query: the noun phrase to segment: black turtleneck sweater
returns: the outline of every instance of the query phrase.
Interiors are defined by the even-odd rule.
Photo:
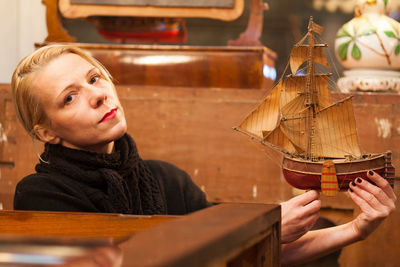
[[[17,185],[14,198],[14,210],[37,210],[83,212],[96,212],[138,214],[160,214],[183,215],[210,206],[206,199],[204,194],[193,182],[187,173],[171,164],[165,162],[152,160],[142,160],[139,156],[133,139],[127,134],[115,142],[114,152],[110,154],[103,154],[67,148],[60,145],[46,144],[44,152],[41,156],[44,161],[36,165],[36,173],[23,178]]]

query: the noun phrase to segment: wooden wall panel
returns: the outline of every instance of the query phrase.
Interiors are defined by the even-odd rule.
[[[287,191],[280,186],[282,179],[279,165],[281,161],[279,155],[268,149],[263,148],[245,136],[233,130],[232,127],[237,125],[244,116],[258,101],[266,91],[225,89],[221,90],[213,89],[170,88],[152,87],[119,87],[120,97],[124,106],[129,107],[125,112],[128,119],[128,130],[134,137],[144,158],[159,159],[169,161],[186,170],[203,190],[207,193],[211,201],[267,201],[269,196],[279,199],[287,197]]]
[[[10,85],[0,85],[0,207],[3,209],[12,209],[13,197],[16,183],[24,176],[32,172],[35,164],[37,160],[32,141],[28,136],[23,128],[19,123],[15,114],[11,98]],[[38,151],[42,151],[42,145],[37,141]]]

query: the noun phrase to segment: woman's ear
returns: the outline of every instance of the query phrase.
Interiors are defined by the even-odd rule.
[[[37,137],[42,141],[46,143],[56,144],[60,143],[60,139],[61,140],[55,133],[55,132],[45,126],[41,125],[35,125],[34,127],[34,131]]]

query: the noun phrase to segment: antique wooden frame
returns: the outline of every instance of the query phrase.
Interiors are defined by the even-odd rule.
[[[194,17],[209,18],[230,21],[236,19],[243,13],[244,7],[244,0],[234,0],[234,4],[233,8],[214,8],[210,7],[206,8],[178,7],[168,7],[146,6],[131,6],[109,5],[90,5],[72,4],[70,0],[59,0],[59,9],[62,15],[67,18],[84,18],[92,16],[118,16],[141,17],[154,17],[156,13],[158,17]]]
[[[196,17],[217,19],[224,20],[233,20],[239,17],[243,13],[244,7],[244,0],[235,0],[234,8],[193,8],[187,7],[183,8],[159,7],[144,6],[136,7],[101,5],[77,5],[71,4],[71,0],[41,0],[46,6],[46,20],[48,32],[45,42],[74,42],[77,40],[69,34],[64,28],[61,22],[61,16],[71,19],[81,18],[85,19],[92,16],[127,16],[154,17],[156,13],[158,17]],[[249,0],[250,8],[250,13],[248,25],[245,31],[241,34],[237,40],[232,40],[228,42],[228,46],[262,46],[259,40],[262,32],[263,24],[263,12],[269,8],[268,5],[261,0]]]

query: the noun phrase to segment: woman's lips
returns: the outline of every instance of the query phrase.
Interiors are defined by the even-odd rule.
[[[99,123],[103,123],[111,120],[116,116],[117,112],[117,108],[113,108],[115,109],[110,110],[110,112],[106,113],[103,117],[99,122]]]

